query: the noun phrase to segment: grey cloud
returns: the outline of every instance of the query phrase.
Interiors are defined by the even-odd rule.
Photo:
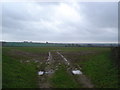
[[[4,40],[13,41],[19,41],[28,40],[39,41],[64,42],[116,42],[117,40],[117,3],[104,3],[106,2],[100,3],[95,2],[93,3],[74,3],[76,4],[68,3],[4,3],[3,6],[2,13],[3,17],[2,21],[3,31],[3,38]]]
[[[96,2],[93,3],[91,2],[87,3],[83,3],[84,7],[83,5],[83,12],[85,12],[85,15],[88,20],[92,23],[98,27],[117,27],[117,22],[118,24],[117,20],[118,22],[118,3],[114,2],[98,2],[100,3]]]

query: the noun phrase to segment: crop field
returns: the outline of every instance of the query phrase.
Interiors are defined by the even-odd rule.
[[[2,88],[118,88],[118,70],[113,61],[111,57],[111,49],[108,47],[3,47],[2,50]],[[73,74],[72,72],[73,70],[77,70],[81,71],[81,74]],[[39,72],[43,71],[42,72],[44,73],[40,75]]]

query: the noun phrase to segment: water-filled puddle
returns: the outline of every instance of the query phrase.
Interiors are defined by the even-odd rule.
[[[44,73],[44,71],[40,71],[39,70],[38,75],[43,75]]]
[[[54,73],[54,71],[46,71],[45,74],[50,74]]]
[[[39,70],[38,75],[48,74],[50,74],[54,73],[54,70],[51,70],[47,71],[40,71]]]
[[[77,74],[81,74],[83,73],[79,70],[72,70],[72,73],[76,75]]]

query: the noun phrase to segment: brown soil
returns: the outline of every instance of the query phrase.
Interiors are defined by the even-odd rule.
[[[76,63],[87,60],[84,58],[84,59],[81,57],[86,56],[93,56],[99,53],[102,53],[98,51],[86,51],[72,52],[63,52],[63,51],[59,53],[63,54],[71,63]]]
[[[35,61],[39,61],[43,62],[43,61],[47,60],[48,54],[46,53],[32,53],[18,50],[11,50],[7,53],[9,53],[9,55],[15,57],[13,58],[23,59],[21,58],[30,60]]]

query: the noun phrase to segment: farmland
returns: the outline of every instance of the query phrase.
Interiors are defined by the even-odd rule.
[[[2,50],[2,62],[3,68],[2,72],[3,76],[2,87],[5,88],[118,88],[118,72],[117,68],[114,63],[111,59],[111,49],[108,47],[57,47],[3,47]],[[72,70],[76,70],[75,69],[79,70],[83,73],[79,75],[74,75],[72,74]],[[42,71],[47,72],[42,75],[38,75],[38,71]]]

